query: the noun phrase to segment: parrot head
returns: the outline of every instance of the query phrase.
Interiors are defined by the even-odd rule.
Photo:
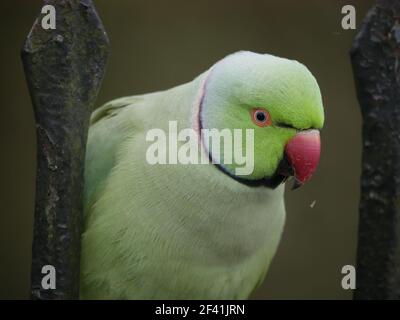
[[[321,95],[317,82],[309,70],[302,63],[266,54],[260,54],[249,52],[239,52],[226,57],[213,66],[208,75],[204,85],[204,92],[200,103],[198,121],[201,129],[233,130],[238,129],[242,130],[253,129],[253,169],[250,174],[242,175],[237,174],[238,163],[224,161],[224,150],[214,150],[209,142],[202,141],[205,149],[212,160],[215,152],[219,152],[220,161],[216,166],[231,177],[242,183],[250,185],[263,185],[274,189],[290,176],[294,176],[294,188],[298,187],[308,181],[316,169],[320,155],[320,138],[319,131],[322,127],[324,122],[324,115]],[[243,139],[241,143],[242,150],[246,150],[246,143],[250,143]]]

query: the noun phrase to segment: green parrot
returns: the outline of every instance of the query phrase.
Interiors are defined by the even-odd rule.
[[[88,138],[86,160],[84,201],[85,223],[82,239],[80,295],[82,299],[246,299],[263,280],[277,248],[285,222],[284,183],[291,175],[296,188],[308,181],[316,169],[320,155],[320,131],[324,122],[323,106],[319,86],[310,71],[299,62],[266,54],[241,51],[225,57],[192,81],[165,91],[117,99],[106,104],[93,113]],[[198,153],[208,158],[206,163],[153,164],[148,161],[149,146],[148,133],[154,129],[169,132],[170,121],[176,121],[178,130],[192,129],[198,139]],[[224,161],[227,154],[205,142],[201,132],[208,129],[251,130],[253,134],[253,170],[245,175],[237,174],[240,163]],[[169,146],[158,153],[169,154]],[[219,156],[221,161],[212,161]]]

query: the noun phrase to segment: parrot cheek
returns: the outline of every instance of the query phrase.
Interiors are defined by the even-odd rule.
[[[305,130],[307,131],[302,131],[295,135],[287,144],[285,148],[285,153],[288,164],[292,168],[292,172],[287,172],[295,177],[295,181],[292,189],[295,189],[301,186],[309,180],[315,171],[318,165],[320,157],[320,135],[318,130]]]

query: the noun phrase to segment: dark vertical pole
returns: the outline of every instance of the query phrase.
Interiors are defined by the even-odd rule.
[[[105,69],[108,49],[108,39],[91,0],[46,0],[43,5],[53,5],[56,10],[56,29],[42,29],[43,14],[39,15],[24,45],[22,52],[22,59],[35,114],[37,133],[37,163],[36,196],[31,283],[32,299],[77,299],[79,295],[79,270],[84,158],[89,118],[98,93]],[[46,265],[53,265],[56,271],[56,289],[43,289],[42,284],[42,268]]]
[[[363,145],[360,214],[357,265],[357,288],[354,295],[354,299],[400,299],[400,293],[400,58],[400,0],[378,0],[376,4],[369,12],[363,23],[362,27],[354,42],[351,52],[351,56],[359,102],[361,107],[363,122]]]

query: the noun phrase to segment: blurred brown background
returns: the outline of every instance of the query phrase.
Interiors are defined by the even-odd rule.
[[[155,1],[143,0],[96,0],[96,5],[111,40],[112,51],[106,75],[97,105],[117,97],[159,90],[189,81],[227,54],[240,50],[248,50],[277,55],[298,60],[308,66],[319,82],[323,96],[326,113],[326,124],[322,134],[323,151],[319,170],[311,182],[300,190],[286,193],[288,218],[282,241],[265,282],[253,296],[257,299],[285,298],[292,299],[351,299],[352,292],[341,289],[341,269],[343,265],[355,263],[356,239],[358,212],[361,141],[360,114],[355,94],[348,52],[356,31],[341,29],[341,7],[352,3],[357,9],[357,27],[373,1],[298,0],[246,0],[214,0],[192,1],[184,0]],[[0,8],[1,51],[0,100],[1,181],[0,248],[0,298],[29,298],[30,257],[34,199],[35,167],[35,134],[33,114],[19,56],[20,48],[41,6],[41,0],[1,1]],[[309,207],[315,201],[315,207]]]

